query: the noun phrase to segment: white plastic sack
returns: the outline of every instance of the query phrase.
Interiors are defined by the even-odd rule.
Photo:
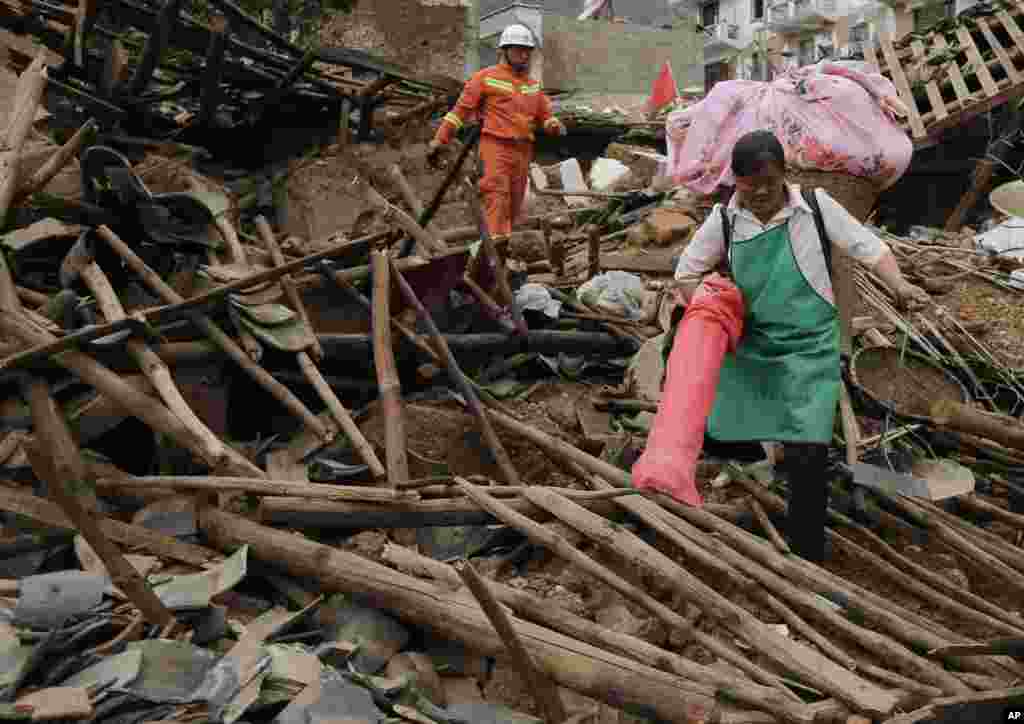
[[[526,283],[516,292],[515,303],[523,310],[539,311],[553,319],[558,317],[562,304],[561,302],[553,298],[549,290],[541,284],[535,283]]]
[[[614,189],[631,175],[631,169],[623,163],[615,159],[600,157],[592,163],[589,175],[590,189],[597,192],[602,192]]]
[[[975,243],[981,249],[997,254],[1017,259],[1024,259],[1024,218],[1016,217],[1011,217],[989,231],[975,237]]]
[[[642,319],[645,315],[645,303],[648,296],[642,279],[638,276],[628,272],[613,270],[594,277],[579,287],[578,294],[583,301],[600,309],[635,320]]]

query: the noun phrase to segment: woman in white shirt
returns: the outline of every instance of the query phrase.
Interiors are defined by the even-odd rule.
[[[746,312],[743,336],[735,352],[726,355],[708,427],[708,436],[721,442],[770,441],[783,443],[783,466],[791,491],[785,532],[794,552],[817,563],[824,559],[827,488],[824,476],[841,382],[838,315],[822,243],[812,211],[797,187],[785,183],[785,152],[777,138],[769,131],[754,131],[737,140],[731,159],[737,190],[723,213],[717,205],[682,255],[676,268],[677,292],[684,302],[699,284],[702,276],[724,265],[743,294]],[[875,271],[903,303],[923,303],[929,298],[923,290],[905,280],[888,246],[859,222],[823,190],[815,191],[827,235],[840,249]]]

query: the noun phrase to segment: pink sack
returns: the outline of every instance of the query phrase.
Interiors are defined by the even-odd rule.
[[[660,402],[645,450],[632,468],[632,483],[635,488],[661,491],[689,505],[700,506],[703,501],[696,487],[695,477],[696,463],[701,451],[707,420],[713,405],[725,353],[736,348],[743,330],[744,306],[741,291],[731,282],[716,273],[706,278],[694,294],[678,327],[668,362],[666,379]]]

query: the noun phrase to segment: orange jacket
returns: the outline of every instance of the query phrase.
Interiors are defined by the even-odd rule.
[[[463,91],[455,106],[445,117],[434,139],[443,144],[448,143],[456,131],[479,114],[483,115],[483,134],[503,139],[522,141],[533,141],[535,127],[541,126],[549,133],[555,133],[561,124],[551,113],[551,100],[541,91],[540,83],[533,82],[528,76],[516,73],[506,62],[477,71],[466,83]]]

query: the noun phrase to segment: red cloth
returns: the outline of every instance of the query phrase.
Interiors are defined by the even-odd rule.
[[[667,365],[666,379],[660,402],[645,450],[632,468],[632,483],[635,488],[661,491],[686,504],[700,506],[703,501],[696,487],[695,477],[696,463],[701,451],[707,420],[713,405],[725,353],[736,348],[742,333],[745,310],[741,291],[730,281],[716,274],[706,278],[695,293],[678,327]]]
[[[652,86],[651,93],[646,103],[646,109],[650,112],[657,112],[677,99],[679,95],[678,90],[669,61],[666,60]]]

